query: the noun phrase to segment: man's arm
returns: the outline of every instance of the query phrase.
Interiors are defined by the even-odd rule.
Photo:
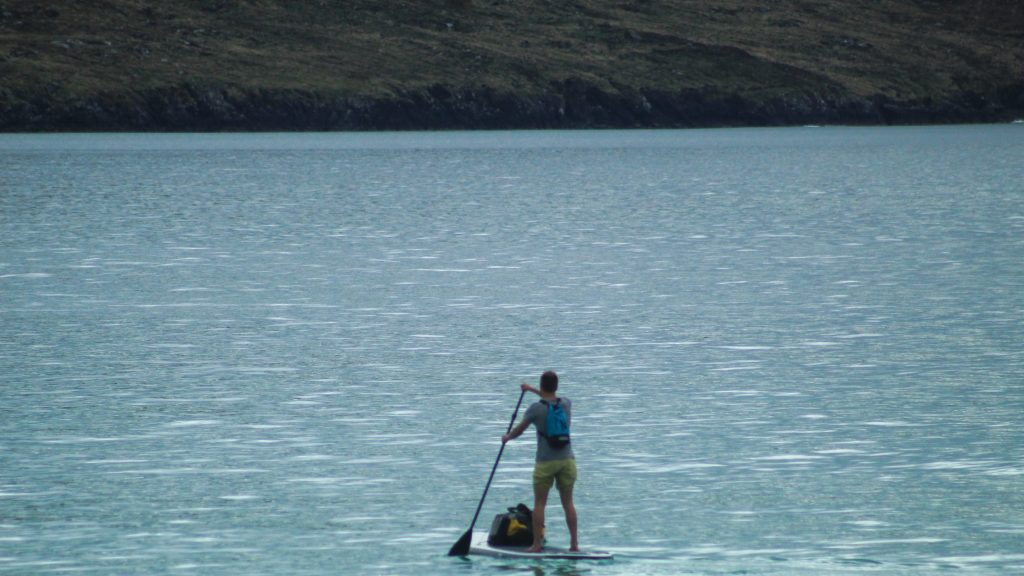
[[[509,433],[502,436],[502,444],[506,443],[510,440],[519,437],[527,429],[530,424],[530,422],[524,419],[512,429]]]
[[[519,437],[530,426],[530,421],[524,418],[521,422],[512,429],[509,433],[502,436],[502,440],[503,444],[508,442],[510,440]],[[531,387],[528,383],[523,383],[520,387],[522,391],[526,392],[527,391],[535,393],[539,396],[541,395],[541,390]]]

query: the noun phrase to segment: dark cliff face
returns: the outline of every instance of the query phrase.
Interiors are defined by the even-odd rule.
[[[942,102],[852,98],[843,94],[796,93],[765,100],[754,100],[732,93],[710,90],[668,92],[653,90],[609,93],[586,83],[571,81],[538,95],[498,92],[487,87],[453,92],[443,85],[381,97],[335,96],[297,90],[228,90],[221,87],[187,85],[78,98],[56,102],[43,97],[36,101],[29,99],[0,110],[0,126],[9,130],[50,131],[129,130],[133,131],[328,130],[385,130],[694,127],[742,126],[775,126],[809,124],[857,124],[861,125],[1003,121],[1021,114],[1024,107],[981,98]],[[1018,97],[1024,90],[1012,91]]]
[[[140,1],[0,1],[0,130],[320,130],[633,127],[696,127],[744,125],[929,123],[1009,120],[1024,115],[1024,5],[1009,1],[984,2],[855,0],[843,2],[638,0],[634,1],[462,0],[287,3],[275,1],[184,1],[165,5]]]

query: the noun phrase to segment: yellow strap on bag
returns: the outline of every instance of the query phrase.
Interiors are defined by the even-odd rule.
[[[520,522],[515,518],[511,518],[507,530],[507,535],[512,536],[524,530],[529,529],[526,525]]]

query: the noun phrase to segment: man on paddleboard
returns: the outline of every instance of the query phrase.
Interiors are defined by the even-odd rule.
[[[557,396],[558,376],[554,371],[546,371],[541,375],[539,391],[524,382],[520,389],[538,394],[542,399],[530,405],[521,422],[508,433],[502,436],[502,443],[518,437],[532,424],[537,432],[537,448],[533,482],[535,500],[533,514],[533,543],[528,552],[541,552],[543,547],[545,510],[550,489],[553,483],[557,485],[570,535],[570,551],[578,551],[577,515],[573,501],[573,487],[578,475],[571,443],[560,447],[552,447],[547,438],[546,422],[550,405],[558,404],[564,411],[567,423],[571,423],[571,401],[567,398]]]

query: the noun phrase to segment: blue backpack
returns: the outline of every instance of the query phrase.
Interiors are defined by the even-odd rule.
[[[552,404],[544,400],[540,401],[548,407],[545,425],[546,434],[544,434],[550,447],[556,449],[562,448],[570,444],[570,434],[568,420],[566,413],[560,404],[560,398],[556,398],[556,402]]]

